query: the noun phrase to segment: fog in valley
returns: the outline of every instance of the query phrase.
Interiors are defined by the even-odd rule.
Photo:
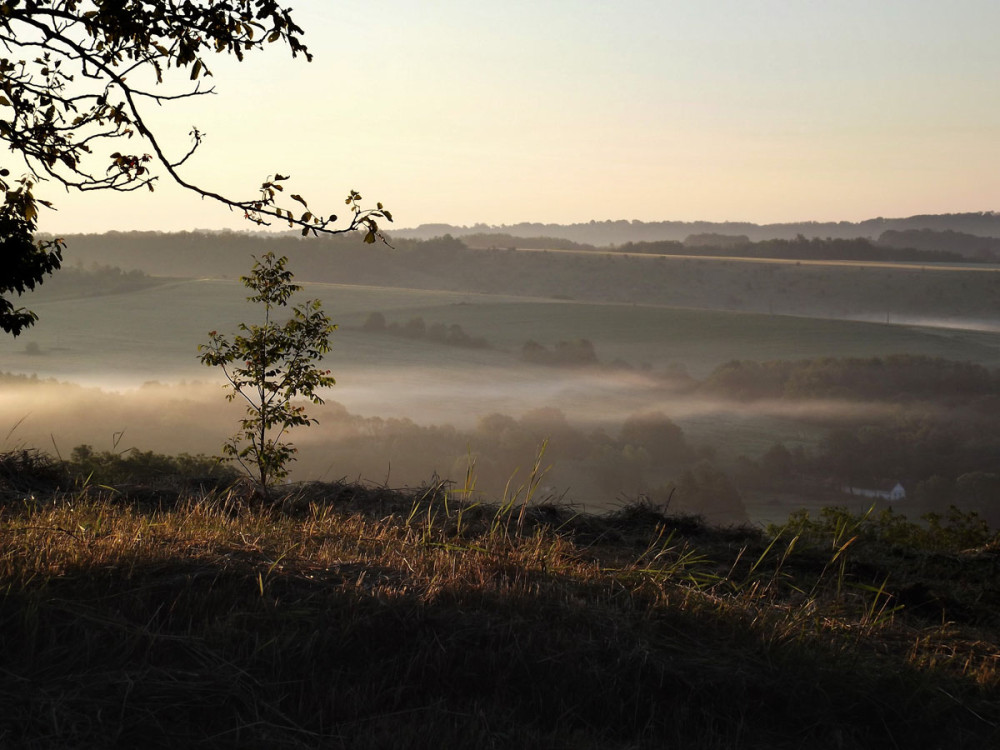
[[[293,432],[291,440],[300,450],[291,477],[304,480],[360,479],[396,487],[419,486],[436,476],[464,481],[470,457],[476,462],[482,495],[499,498],[508,480],[522,481],[545,440],[544,466],[551,468],[542,484],[546,496],[596,509],[615,507],[652,490],[669,477],[654,470],[655,445],[629,447],[618,443],[624,424],[644,415],[665,414],[684,431],[682,455],[657,458],[671,461],[671,472],[689,468],[701,457],[733,463],[731,438],[753,453],[772,439],[794,444],[807,441],[811,429],[800,424],[837,422],[891,411],[891,406],[814,400],[744,404],[730,400],[663,393],[660,386],[634,378],[567,378],[560,384],[526,381],[517,386],[481,389],[462,382],[443,382],[432,388],[413,387],[418,378],[434,375],[432,371],[401,373],[396,378],[369,371],[368,385],[334,390],[326,404],[309,409],[320,424]],[[97,450],[216,454],[242,414],[239,405],[226,403],[221,384],[202,381],[167,385],[152,383],[119,391],[54,382],[54,381],[7,382],[0,403],[0,419],[6,427],[3,450],[33,446],[67,459],[74,447],[86,444]],[[591,462],[600,457],[614,478],[599,480]],[[353,374],[364,379],[366,372],[354,368]],[[502,375],[485,371],[479,376]]]
[[[292,480],[357,480],[403,488],[445,479],[464,484],[472,463],[478,496],[490,500],[524,481],[544,444],[538,499],[600,511],[641,499],[724,523],[780,521],[795,509],[841,503],[859,509],[872,503],[854,490],[884,491],[900,482],[907,489],[906,512],[943,512],[953,503],[993,518],[992,501],[1000,487],[1000,454],[982,428],[1000,404],[1000,321],[991,312],[1000,290],[996,266],[914,250],[887,261],[868,240],[872,260],[853,260],[841,245],[804,239],[780,245],[744,243],[737,250],[679,243],[599,247],[548,238],[395,240],[395,248],[363,248],[337,240],[307,243],[260,235],[137,234],[72,237],[66,267],[27,300],[41,320],[21,337],[0,342],[4,370],[0,414],[5,450],[31,446],[68,459],[81,444],[98,451],[217,455],[242,413],[238,403],[227,403],[221,374],[199,364],[197,355],[210,330],[235,331],[239,321],[260,322],[236,276],[248,272],[252,255],[271,248],[287,255],[305,298],[316,297],[339,327],[325,361],[338,382],[310,412],[320,422],[288,436],[299,449]]]

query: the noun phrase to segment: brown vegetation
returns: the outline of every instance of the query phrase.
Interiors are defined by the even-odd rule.
[[[55,747],[426,747],[719,748],[988,747],[1000,740],[997,541],[965,550],[946,527],[929,542],[903,521],[836,515],[797,522],[768,534],[742,529],[718,530],[640,503],[603,517],[574,515],[571,508],[534,504],[537,473],[497,505],[475,503],[474,476],[461,488],[438,484],[405,494],[341,483],[290,488],[277,506],[256,506],[240,489],[125,493],[95,488],[43,495],[28,488],[51,470],[26,457],[5,485],[0,541],[0,577],[5,593],[0,625],[1,736],[6,746]]]

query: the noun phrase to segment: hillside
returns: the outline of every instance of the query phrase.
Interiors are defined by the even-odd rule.
[[[788,260],[737,260],[725,257],[694,258],[644,254],[622,256],[605,252],[476,250],[449,236],[427,241],[399,240],[394,248],[363,245],[355,238],[304,241],[296,237],[226,232],[163,234],[150,232],[68,236],[67,262],[115,266],[158,276],[236,278],[250,266],[250,256],[270,251],[290,256],[292,269],[300,281],[512,295],[593,302],[608,302],[890,322],[931,323],[976,327],[995,325],[990,315],[1000,294],[991,265],[940,268],[929,262],[867,264],[850,261],[816,264],[793,256]],[[800,242],[778,243],[794,251]],[[807,251],[817,243],[805,242]]]
[[[36,453],[3,456],[0,561],[6,603],[0,614],[2,738],[11,747],[226,747],[441,748],[809,748],[940,747],[981,750],[999,742],[997,539],[961,515],[922,530],[889,515],[877,518],[830,512],[773,530],[715,529],[647,505],[632,505],[605,516],[578,515],[571,508],[534,504],[530,481],[497,505],[468,503],[467,489],[435,484],[410,493],[346,484],[289,487],[278,506],[264,507],[239,488],[200,489],[162,483],[58,490],[62,469]]]

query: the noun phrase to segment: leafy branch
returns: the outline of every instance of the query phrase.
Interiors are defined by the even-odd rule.
[[[22,55],[0,58],[0,138],[23,157],[34,182],[50,178],[71,189],[128,192],[143,188],[153,191],[160,176],[154,172],[154,162],[174,183],[243,213],[245,218],[263,226],[280,219],[308,234],[339,234],[364,229],[366,242],[384,239],[375,220],[393,218],[382,206],[366,210],[357,205],[360,195],[352,191],[348,203],[354,209],[348,226],[336,227],[337,215],[313,212],[300,196],[290,196],[306,210],[301,212],[277,201],[287,177],[277,173],[263,182],[256,198],[234,199],[189,181],[178,171],[202,145],[205,133],[193,127],[191,147],[178,157],[170,157],[144,118],[139,99],[158,104],[214,93],[201,82],[212,74],[206,59],[210,54],[230,54],[243,61],[244,55],[280,41],[296,56],[313,59],[301,40],[302,30],[274,0],[231,0],[175,3],[168,0],[119,0],[113,3],[90,0],[0,0],[0,46]],[[135,138],[146,141],[148,153],[114,151],[101,156],[103,142]],[[167,79],[170,70],[183,71],[183,76]]]

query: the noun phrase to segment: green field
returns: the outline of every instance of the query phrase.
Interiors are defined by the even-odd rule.
[[[38,324],[18,338],[0,341],[3,371],[28,372],[64,380],[119,386],[137,385],[148,380],[172,381],[182,378],[206,377],[207,371],[197,362],[197,346],[207,340],[209,330],[233,331],[240,320],[251,320],[256,311],[245,300],[246,290],[239,282],[222,280],[194,280],[169,283],[135,293],[34,303],[33,308],[40,316]],[[473,295],[377,288],[307,284],[306,294],[323,299],[333,320],[347,326],[358,325],[373,306],[386,311],[434,306],[478,297]],[[346,331],[337,337],[338,353],[332,356],[338,368],[342,361],[379,366],[412,362],[414,356],[402,342],[390,350],[381,346],[368,346]],[[25,350],[34,343],[41,354],[30,354]]]
[[[378,287],[306,284],[306,294],[322,299],[330,316],[341,325],[330,362],[341,373],[370,368],[433,367],[441,379],[474,365],[503,366],[514,364],[521,346],[530,338],[547,345],[583,337],[593,342],[602,361],[621,359],[636,365],[647,363],[655,369],[681,362],[698,378],[730,359],[766,360],[828,356],[878,356],[896,353],[923,354],[1000,366],[1000,334],[835,320],[634,305],[567,302],[488,295]],[[255,313],[244,300],[245,289],[236,281],[191,279],[132,293],[33,304],[41,320],[20,338],[0,340],[1,369],[96,383],[137,384],[152,379],[168,381],[205,375],[196,358],[196,349],[211,329],[228,330]],[[430,342],[390,339],[354,331],[373,310],[383,312],[388,320],[403,323],[418,315],[429,323],[460,324],[470,335],[487,337],[495,351],[458,350]],[[30,344],[37,345],[41,354],[25,353]]]

